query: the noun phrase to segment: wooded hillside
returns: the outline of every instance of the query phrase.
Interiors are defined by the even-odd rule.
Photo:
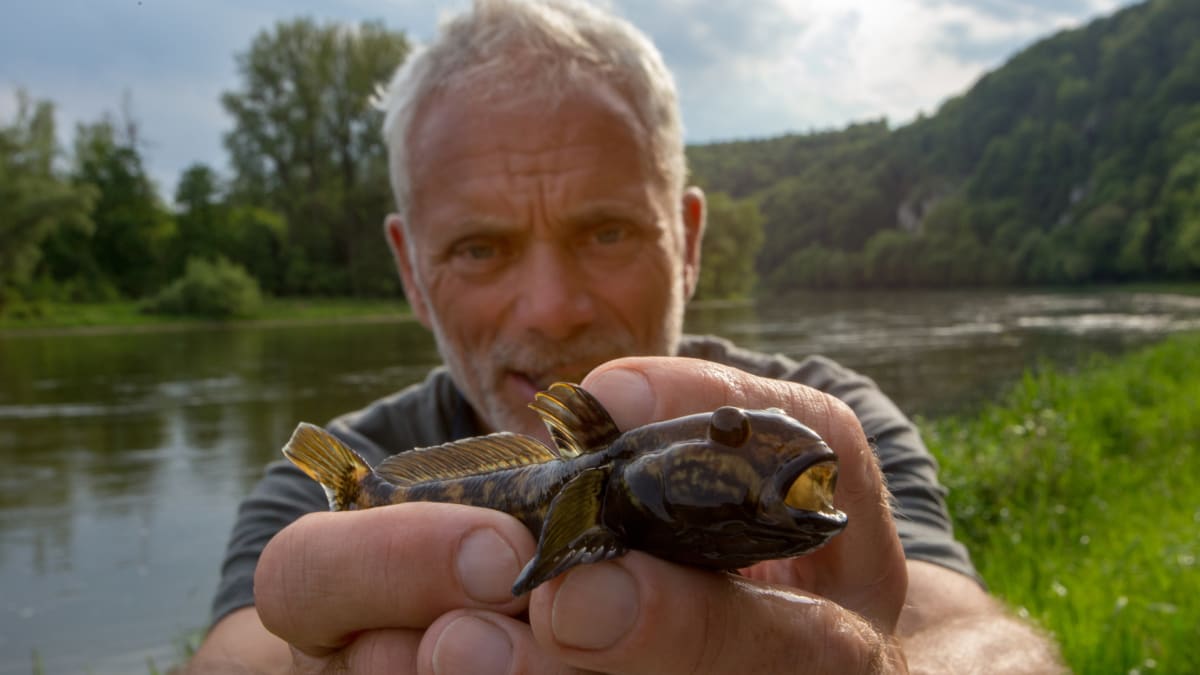
[[[690,147],[689,156],[694,179],[707,189],[754,201],[763,216],[765,241],[755,265],[764,288],[1077,283],[1081,282],[1197,278],[1200,274],[1200,3],[1190,0],[1154,0],[1035,43],[977,82],[969,91],[944,103],[935,114],[893,130],[882,120],[857,124],[840,131]]]

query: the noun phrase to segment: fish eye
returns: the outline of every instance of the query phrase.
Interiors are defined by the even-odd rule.
[[[736,407],[724,406],[713,412],[710,419],[710,426],[709,435],[711,439],[724,445],[736,447],[742,445],[750,434],[750,423],[744,411]]]

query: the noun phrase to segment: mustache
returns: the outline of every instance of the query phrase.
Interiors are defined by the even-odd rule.
[[[491,350],[492,363],[501,369],[515,371],[528,375],[540,384],[548,386],[551,382],[540,382],[541,378],[556,373],[582,379],[586,372],[573,372],[569,369],[584,368],[588,370],[611,359],[631,355],[638,351],[633,337],[622,331],[609,334],[586,333],[563,340],[552,340],[541,336],[533,335],[519,342],[494,343]]]

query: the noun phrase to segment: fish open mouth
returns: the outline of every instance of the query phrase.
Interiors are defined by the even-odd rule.
[[[796,474],[784,486],[783,500],[786,506],[793,510],[826,515],[838,518],[844,517],[832,503],[837,482],[838,468],[836,457],[831,453],[826,457],[821,457],[803,463]]]

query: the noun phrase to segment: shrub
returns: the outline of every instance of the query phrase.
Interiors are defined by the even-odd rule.
[[[0,315],[10,319],[27,319],[39,316],[44,312],[41,303],[30,301],[14,288],[0,286]]]
[[[212,261],[199,258],[192,258],[187,261],[185,274],[171,283],[144,304],[142,310],[148,313],[189,315],[213,318],[248,317],[256,314],[261,305],[261,292],[257,283],[242,267],[223,258]]]

